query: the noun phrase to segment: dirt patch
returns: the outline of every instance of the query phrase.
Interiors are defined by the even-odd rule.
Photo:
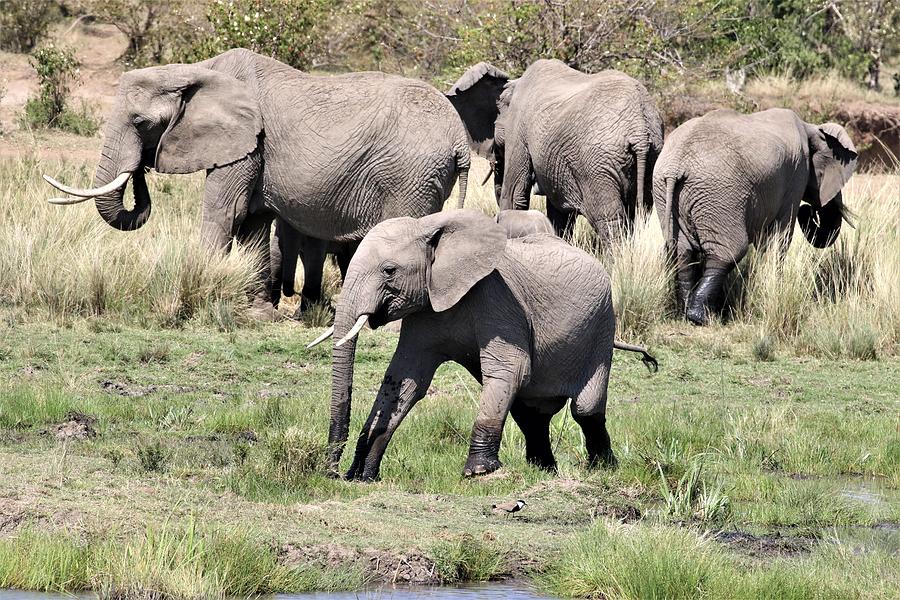
[[[27,514],[12,500],[8,498],[0,498],[0,537],[10,535],[22,526],[27,520]]]
[[[96,437],[97,433],[95,428],[96,418],[91,416],[76,412],[70,412],[67,416],[65,421],[59,424],[50,427],[43,433],[53,436],[57,441],[78,440],[83,440]]]
[[[278,548],[279,559],[282,563],[293,566],[300,565],[312,565],[332,569],[352,567],[360,568],[371,582],[383,584],[432,585],[440,583],[435,563],[421,552],[414,550],[401,553],[393,553],[372,548],[358,549],[336,544],[326,544],[303,546],[287,543]]]
[[[757,535],[742,531],[722,531],[714,534],[713,539],[740,553],[756,558],[791,557],[809,553],[816,542],[815,538],[786,536],[779,534],[771,534]]]
[[[171,384],[141,386],[118,381],[106,380],[102,380],[98,383],[102,389],[108,393],[125,397],[142,397],[156,392],[177,393],[189,393],[197,390],[197,387]]]

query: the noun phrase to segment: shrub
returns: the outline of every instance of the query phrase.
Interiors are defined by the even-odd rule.
[[[0,5],[0,49],[12,52],[27,52],[33,49],[44,34],[51,23],[60,16],[58,3],[52,0],[4,0]]]
[[[142,469],[146,472],[158,472],[163,470],[169,457],[168,452],[158,440],[151,443],[139,446],[136,451],[137,456]]]
[[[93,135],[99,130],[99,125],[91,110],[82,102],[80,110],[73,110],[67,106],[67,100],[72,84],[78,81],[78,68],[80,64],[71,49],[61,48],[50,45],[32,52],[30,61],[40,80],[39,95],[26,101],[22,118],[24,126],[35,128],[55,127],[81,135]]]
[[[178,52],[180,59],[193,62],[211,57],[232,48],[241,47],[270,56],[297,68],[304,69],[312,65],[312,54],[322,34],[321,24],[333,4],[334,0],[313,0],[302,2],[287,0],[264,1],[260,0],[228,0],[210,3],[206,16],[212,33],[197,36],[196,40]]]

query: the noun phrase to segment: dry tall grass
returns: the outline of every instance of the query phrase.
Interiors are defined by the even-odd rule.
[[[108,228],[91,206],[57,207],[44,202],[50,193],[39,174],[48,170],[77,185],[87,185],[91,174],[88,167],[24,160],[0,162],[0,302],[54,315],[117,315],[138,321],[171,325],[193,318],[231,328],[244,312],[256,256],[242,249],[227,256],[209,255],[199,244],[199,203],[203,187],[203,176],[171,177],[156,175],[149,177],[155,212],[141,231],[125,233]],[[889,175],[855,175],[845,188],[845,200],[856,214],[856,230],[845,226],[835,246],[821,252],[809,246],[798,229],[783,264],[775,256],[751,251],[737,272],[729,301],[733,323],[722,330],[741,338],[749,325],[761,339],[770,339],[797,352],[833,357],[871,358],[897,352],[900,333],[900,169]],[[579,217],[574,243],[599,257],[611,275],[619,336],[629,341],[654,341],[658,328],[672,322],[672,275],[662,253],[663,241],[655,213],[637,222],[634,233],[615,248],[599,251],[592,229]],[[471,185],[466,207],[496,213],[491,182],[484,186]],[[479,182],[487,172],[487,161],[476,159],[471,179]],[[336,269],[330,268],[328,297],[337,294]],[[544,209],[544,198],[534,198],[533,208]],[[455,191],[446,207],[455,206]]]
[[[15,161],[0,161],[0,302],[33,310],[46,310],[53,316],[116,314],[140,321],[172,325],[198,316],[223,327],[231,327],[240,318],[247,303],[246,291],[252,280],[256,255],[240,250],[229,255],[211,255],[202,248],[199,238],[199,206],[203,182],[202,177],[178,178],[153,176],[148,179],[154,203],[151,220],[137,232],[118,232],[104,223],[90,203],[71,207],[52,206],[45,201],[53,193],[40,177],[41,172],[51,172],[76,185],[90,185],[90,169],[65,163],[43,163],[31,158]]]

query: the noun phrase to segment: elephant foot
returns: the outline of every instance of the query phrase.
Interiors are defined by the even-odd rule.
[[[704,326],[708,324],[709,318],[709,312],[706,306],[699,303],[693,303],[686,313],[686,319],[693,324],[699,326]]]
[[[486,475],[500,469],[502,465],[498,458],[476,457],[469,457],[463,472],[463,477],[470,478],[476,476]]]
[[[719,309],[725,279],[730,269],[723,267],[707,267],[691,296],[686,314],[689,321],[695,325],[704,326],[708,324],[711,313]]]
[[[553,473],[557,473],[558,471],[557,464],[554,458],[552,457],[527,457],[526,459],[528,463],[540,469]]]
[[[616,469],[618,465],[618,462],[611,448],[607,450],[588,457],[588,464],[589,468],[604,468],[612,470]]]

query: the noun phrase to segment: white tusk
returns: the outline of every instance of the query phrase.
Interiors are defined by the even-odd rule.
[[[322,334],[313,341],[306,346],[307,349],[310,349],[319,344],[323,342],[334,335],[334,326],[332,325]]]
[[[351,330],[340,340],[334,344],[335,349],[336,348],[342,345],[346,342],[352,339],[358,335],[367,322],[369,315],[365,314],[359,317],[359,318]]]
[[[64,185],[46,174],[42,175],[45,181],[54,187],[70,195],[86,198],[91,198],[105,195],[117,190],[124,186],[127,182],[132,173],[129,172],[122,172],[114,180],[106,185],[99,188],[86,189],[74,188]]]
[[[68,197],[66,198],[54,198],[48,199],[48,203],[56,205],[70,205],[79,203],[84,202],[90,200],[90,198],[84,197]]]

